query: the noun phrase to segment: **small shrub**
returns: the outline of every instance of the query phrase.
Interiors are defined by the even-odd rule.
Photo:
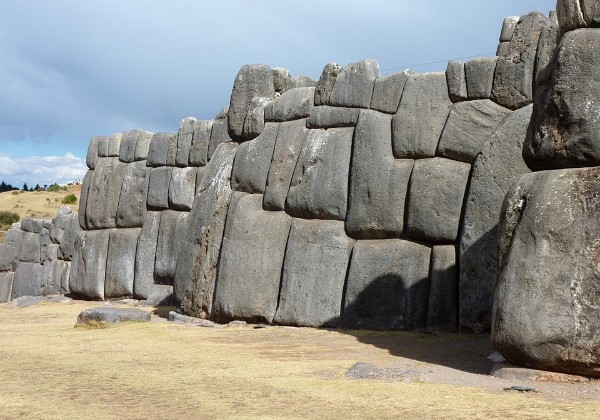
[[[20,191],[12,191],[11,193],[12,195],[16,195],[20,194]]]
[[[55,183],[49,186],[48,186],[46,190],[49,192],[56,192],[65,191],[68,189]]]
[[[19,221],[20,220],[20,216],[16,213],[9,211],[0,211],[0,225],[4,225],[9,226]]]
[[[70,194],[66,196],[61,200],[62,205],[63,204],[73,204],[77,202],[77,198],[74,194]]]

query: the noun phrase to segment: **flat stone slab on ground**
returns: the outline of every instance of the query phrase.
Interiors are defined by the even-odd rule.
[[[505,362],[500,363],[495,363],[491,371],[490,375],[497,378],[519,381],[531,381],[557,383],[569,383],[586,382],[590,380],[588,377],[557,372],[534,369],[532,369]]]
[[[117,308],[104,306],[88,309],[80,313],[77,319],[76,326],[87,326],[101,328],[110,326],[122,322],[148,322],[151,318],[151,313],[143,310],[127,308]]]

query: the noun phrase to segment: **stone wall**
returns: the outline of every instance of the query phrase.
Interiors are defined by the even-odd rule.
[[[234,83],[230,104],[213,120],[183,119],[176,134],[136,131],[91,139],[87,160],[89,170],[84,179],[79,214],[80,231],[77,236],[69,280],[70,293],[90,299],[131,297],[157,302],[173,300],[185,314],[221,320],[240,319],[294,325],[381,328],[484,331],[490,327],[497,258],[497,225],[502,201],[512,181],[529,170],[520,155],[532,109],[533,81],[540,64],[548,60],[548,48],[538,48],[538,40],[552,28],[550,19],[536,12],[504,20],[497,57],[449,63],[446,72],[417,74],[407,71],[382,77],[376,60],[365,60],[342,67],[333,63],[326,65],[319,80],[291,76],[288,70],[255,64],[242,67]]]

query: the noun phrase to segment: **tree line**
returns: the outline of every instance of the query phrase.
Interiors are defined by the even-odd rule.
[[[25,191],[48,191],[55,192],[63,190],[67,190],[67,188],[59,185],[55,183],[50,185],[45,184],[43,187],[38,184],[35,185],[35,187],[29,187],[25,182],[22,188],[15,187],[12,185],[3,181],[0,184],[0,193],[3,192],[20,190]]]

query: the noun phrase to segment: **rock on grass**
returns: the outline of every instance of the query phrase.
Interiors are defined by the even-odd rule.
[[[88,309],[80,313],[77,320],[76,327],[99,328],[107,328],[118,323],[127,322],[148,322],[151,318],[150,312],[137,309],[104,307],[93,308]]]

